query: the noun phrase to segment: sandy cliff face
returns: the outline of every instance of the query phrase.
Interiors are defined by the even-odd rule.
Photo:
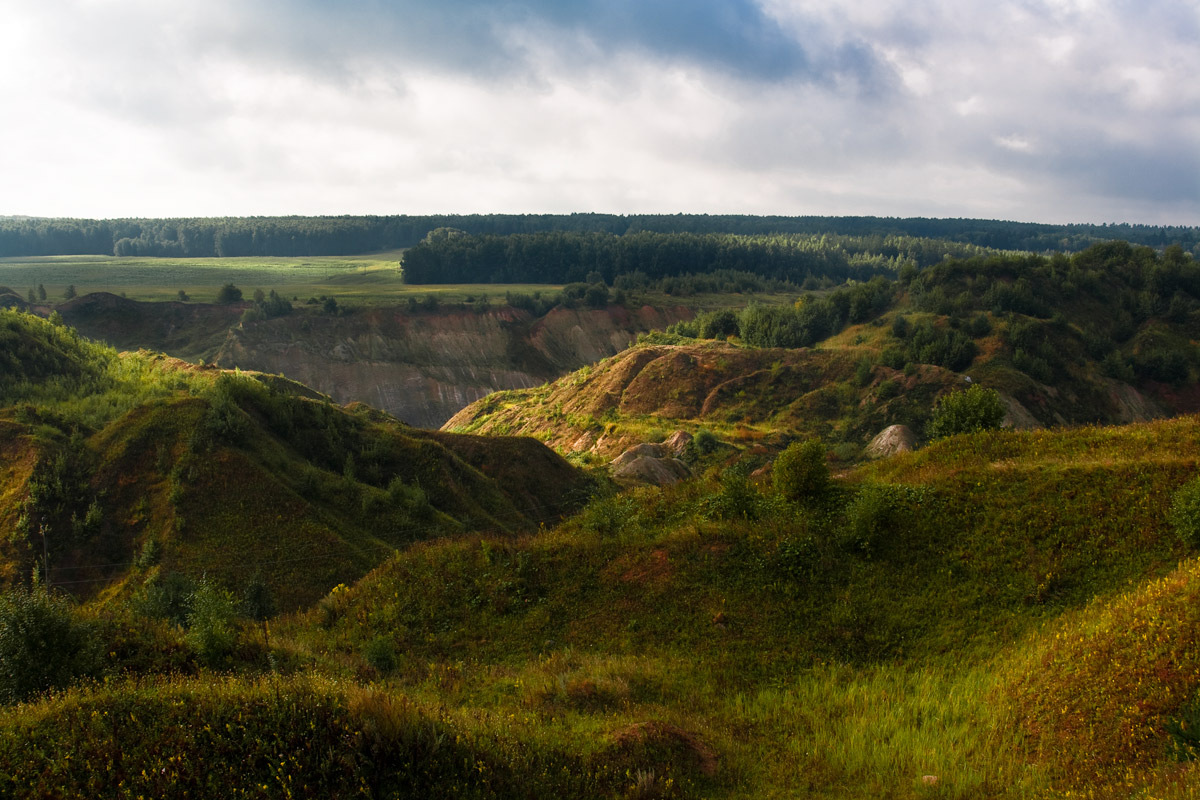
[[[614,306],[602,310],[557,308],[537,320],[525,311],[504,307],[481,313],[466,310],[428,313],[394,309],[361,310],[345,316],[295,315],[231,328],[215,360],[221,366],[281,373],[327,394],[340,402],[360,401],[376,406],[415,426],[436,428],[465,406],[495,390],[533,387],[624,349],[640,333],[691,316],[687,309],[630,309]]]

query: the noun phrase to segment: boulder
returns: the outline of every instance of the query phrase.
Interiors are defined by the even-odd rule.
[[[616,469],[641,458],[648,458],[659,459],[671,457],[664,445],[655,443],[642,443],[629,448],[611,462],[610,467]]]
[[[681,458],[694,438],[691,434],[681,430],[678,430],[674,432],[662,442],[662,446],[675,458]]]
[[[613,478],[621,481],[643,483],[661,486],[674,484],[691,476],[691,471],[680,459],[668,458],[638,457],[612,469]]]
[[[911,452],[916,448],[917,440],[915,435],[906,425],[892,425],[877,434],[866,447],[866,455],[871,458],[881,458],[902,452]]]

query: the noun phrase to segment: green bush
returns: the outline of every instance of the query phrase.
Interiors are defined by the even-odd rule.
[[[722,472],[718,491],[708,499],[708,507],[711,515],[721,519],[734,520],[738,519],[752,521],[758,519],[761,514],[762,496],[756,486],[749,480],[748,471],[743,465],[736,465]]]
[[[240,302],[243,298],[242,290],[232,283],[226,283],[218,292],[216,302],[222,304],[230,304]]]
[[[190,597],[190,610],[187,617],[189,629],[185,639],[196,653],[200,661],[209,666],[217,666],[225,662],[233,649],[237,638],[237,601],[230,592],[203,579]]]
[[[1169,521],[1181,539],[1191,546],[1200,545],[1200,477],[1196,477],[1182,486],[1174,495],[1169,512]]]
[[[0,596],[0,702],[10,704],[23,701],[38,693],[66,686],[83,677],[93,675],[98,671],[100,662],[100,646],[94,627],[76,617],[76,612],[65,599],[51,595],[43,589],[25,590],[19,589]]]
[[[132,604],[135,611],[146,616],[166,620],[181,627],[185,625],[190,611],[190,601],[195,588],[190,579],[180,573],[168,572],[158,574],[144,584],[142,591],[135,596]]]
[[[970,433],[1000,428],[1006,411],[997,391],[973,384],[968,389],[943,396],[936,403],[927,431],[930,439],[939,439],[963,433]]]
[[[711,454],[719,448],[721,443],[713,433],[706,429],[701,429],[696,432],[690,444],[692,448],[697,454],[702,456]]]
[[[846,525],[841,544],[849,549],[868,554],[883,550],[894,529],[898,517],[896,499],[893,491],[883,486],[865,486],[858,493],[853,500],[846,508]]]
[[[820,496],[828,489],[830,474],[826,459],[826,448],[819,440],[811,439],[800,443],[794,443],[781,453],[774,464],[773,479],[775,490],[789,501],[803,501],[815,499]]]
[[[389,637],[380,635],[374,638],[365,645],[363,652],[363,656],[367,663],[380,674],[385,675],[390,673],[396,668],[397,660],[394,643]]]

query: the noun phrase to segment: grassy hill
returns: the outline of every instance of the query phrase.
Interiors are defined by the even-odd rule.
[[[1125,422],[1193,412],[1200,408],[1200,266],[1177,248],[1164,253],[1113,242],[1070,256],[1016,255],[950,259],[924,270],[904,269],[894,282],[880,277],[831,291],[803,293],[793,304],[710,311],[643,338],[643,345],[539,388],[499,393],[470,404],[446,424],[446,429],[484,433],[518,433],[540,437],[562,452],[585,451],[607,457],[662,430],[707,428],[726,440],[743,446],[766,438],[782,445],[791,436],[818,437],[852,461],[871,438],[889,424],[906,424],[921,435],[936,397],[972,382],[1000,391],[1012,426],[1023,427]]]
[[[307,605],[341,582],[351,582],[409,541],[476,530],[518,532],[558,518],[586,496],[590,480],[531,440],[488,440],[418,431],[364,407],[343,409],[299,385],[278,377],[198,368],[148,353],[119,353],[79,337],[71,329],[19,312],[4,311],[0,323],[5,365],[0,381],[0,446],[5,453],[0,524],[9,533],[0,544],[0,563],[9,582],[26,580],[36,565],[43,581],[85,597],[136,593],[167,574],[208,578],[236,588],[257,572],[267,575],[284,608]]]
[[[250,627],[227,676],[178,674],[71,690],[0,714],[0,761],[9,780],[76,791],[92,784],[117,797],[184,787],[201,795],[223,790],[265,796],[302,795],[541,797],[1048,797],[1083,791],[1099,797],[1188,797],[1198,778],[1188,757],[1200,667],[1195,621],[1199,561],[1165,521],[1172,498],[1200,461],[1200,419],[1189,417],[1122,427],[964,435],[853,471],[822,493],[793,502],[732,472],[598,500],[565,524],[532,536],[444,538],[407,546],[354,585],[338,587],[307,610],[272,623],[270,668]],[[91,768],[113,758],[123,788]]]
[[[1179,268],[1177,313],[1149,312],[1097,362],[1086,342],[1107,308],[1096,295],[1060,322],[1023,312],[969,307],[1001,284],[965,271],[947,314],[916,301],[945,282],[847,288],[845,317],[807,347],[751,347],[739,318],[739,344],[671,334],[684,344],[645,344],[537,391],[489,397],[476,428],[533,432],[562,448],[652,437],[669,424],[708,428],[744,447],[749,463],[731,465],[727,449],[697,462],[699,476],[674,486],[610,493],[535,440],[414,430],[367,406],[341,407],[282,377],[196,367],[148,353],[118,353],[26,313],[0,311],[0,550],[7,584],[24,585],[36,569],[41,586],[0,593],[0,793],[34,797],[88,796],[773,798],[1192,797],[1197,789],[1200,553],[1167,522],[1172,504],[1200,467],[1200,418],[1188,415],[1121,425],[998,431],[946,438],[917,451],[843,469],[815,489],[790,494],[747,472],[791,440],[811,434],[846,443],[889,421],[920,422],[936,394],[965,381],[950,362],[967,335],[975,348],[969,371],[1041,422],[1084,421],[1134,408],[1132,391],[1151,409],[1186,410],[1193,381],[1186,268]],[[811,324],[842,301],[835,291],[783,310]],[[1016,351],[1059,357],[1048,384],[1023,371]],[[1022,326],[1062,335],[1031,352]],[[1133,373],[1111,378],[1101,367],[1110,354]],[[53,634],[22,639],[16,620]],[[54,600],[70,589],[84,604]]]

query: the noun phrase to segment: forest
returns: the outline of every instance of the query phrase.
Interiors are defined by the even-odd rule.
[[[1200,239],[1200,227],[1157,226],[1122,224],[1050,224],[970,219],[676,214],[672,215],[623,215],[580,213],[556,215],[533,214],[247,217],[103,220],[66,218],[0,217],[0,257],[59,255],[96,255],[185,257],[290,256],[348,255],[411,247],[439,228],[452,228],[474,236],[510,236],[516,234],[563,233],[627,235],[639,233],[758,236],[813,236],[823,234],[856,237],[907,237],[941,239],[985,248],[1041,252],[1082,250],[1096,242],[1117,239],[1158,248],[1177,243],[1193,253]]]

